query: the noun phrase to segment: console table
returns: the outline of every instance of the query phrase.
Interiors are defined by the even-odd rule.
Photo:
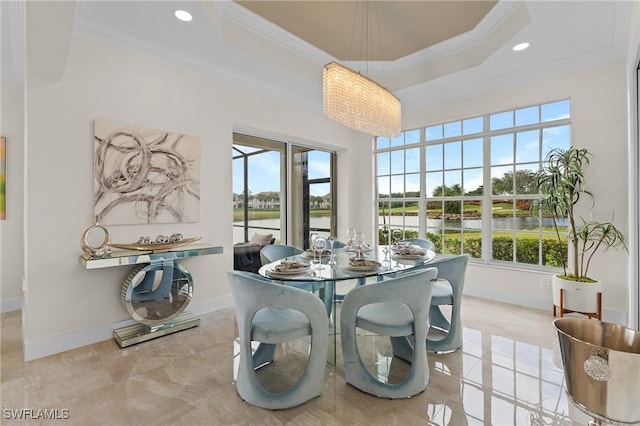
[[[80,258],[80,262],[85,269],[93,269],[120,266],[135,266],[122,285],[121,300],[130,315],[138,324],[116,329],[113,335],[121,348],[200,325],[200,319],[195,315],[184,312],[192,297],[193,289],[193,280],[191,274],[176,260],[192,257],[223,253],[223,246],[213,246],[207,243],[193,243],[172,249],[159,251],[118,250],[106,257],[97,257],[84,254]]]

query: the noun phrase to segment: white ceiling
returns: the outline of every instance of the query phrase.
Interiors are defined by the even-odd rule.
[[[393,1],[324,1],[320,0],[286,1],[236,0],[236,2],[294,35],[329,54],[341,61],[354,60],[378,60],[393,61],[417,52],[459,35],[473,30],[497,2],[484,0],[466,0],[448,1],[444,0],[414,1],[397,0]]]
[[[371,77],[394,92],[405,103],[426,104],[454,97],[458,93],[491,90],[502,85],[608,62],[624,57],[630,37],[629,18],[633,1],[502,1],[497,3],[473,29],[392,61],[342,62]],[[82,36],[94,38],[122,48],[132,50],[286,102],[320,108],[322,67],[336,57],[293,35],[235,2],[227,1],[80,1],[76,4],[71,31]],[[2,1],[2,77],[21,76],[20,19],[19,2]],[[177,21],[172,13],[179,8],[193,13],[194,20],[188,23]],[[512,45],[522,41],[531,42],[531,48],[521,52],[512,52]],[[438,16],[442,23],[455,23],[460,14],[459,10],[452,16]],[[63,18],[48,10],[49,23]],[[388,28],[383,31],[400,31],[404,22],[397,22],[398,28]],[[30,1],[27,7],[38,7]],[[48,38],[56,37],[50,30]],[[39,47],[45,53],[47,45]],[[63,48],[59,55],[67,55]],[[332,29],[330,21],[325,28]]]

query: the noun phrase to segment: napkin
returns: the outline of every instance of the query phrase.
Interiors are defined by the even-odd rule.
[[[415,255],[424,256],[426,253],[425,249],[417,245],[410,245],[406,247],[399,247],[394,250],[395,254],[402,255]]]
[[[322,251],[315,251],[315,255],[318,256],[327,256],[331,254],[331,251],[326,249]],[[314,250],[313,250],[310,249],[305,251],[305,256],[309,257],[313,257],[314,255]]]
[[[275,266],[274,266],[273,270],[276,271],[287,271],[299,269],[305,269],[309,267],[309,265],[303,262],[295,261],[282,261],[281,263]]]
[[[365,259],[354,259],[350,260],[349,264],[354,267],[380,267],[381,265],[379,262]]]

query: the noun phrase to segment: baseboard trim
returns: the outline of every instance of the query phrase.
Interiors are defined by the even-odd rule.
[[[90,328],[48,338],[31,341],[24,340],[24,360],[28,361],[92,344],[112,339],[114,330],[120,328],[136,324],[133,319],[126,320]],[[187,311],[195,315],[202,315],[231,307],[233,303],[231,296],[227,297],[207,300],[198,302],[194,302],[189,305]]]
[[[517,293],[506,293],[498,290],[492,291],[488,288],[478,292],[465,290],[463,294],[484,299],[492,300],[535,309],[548,310],[551,321],[553,319],[552,308],[552,301],[551,297],[533,297],[530,295],[521,295]],[[627,324],[628,319],[625,312],[614,311],[609,309],[603,309],[602,321],[623,325]],[[577,313],[576,316],[582,316]]]
[[[22,309],[23,299],[21,298],[15,298],[11,299],[6,299],[0,300],[0,313],[18,311]]]

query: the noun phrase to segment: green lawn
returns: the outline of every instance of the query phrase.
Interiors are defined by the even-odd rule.
[[[276,219],[280,218],[280,210],[263,210],[249,209],[249,220]],[[326,209],[313,209],[309,212],[311,217],[315,217],[330,216],[330,210]],[[234,209],[233,214],[233,221],[236,222],[242,221],[244,216],[244,209]]]

